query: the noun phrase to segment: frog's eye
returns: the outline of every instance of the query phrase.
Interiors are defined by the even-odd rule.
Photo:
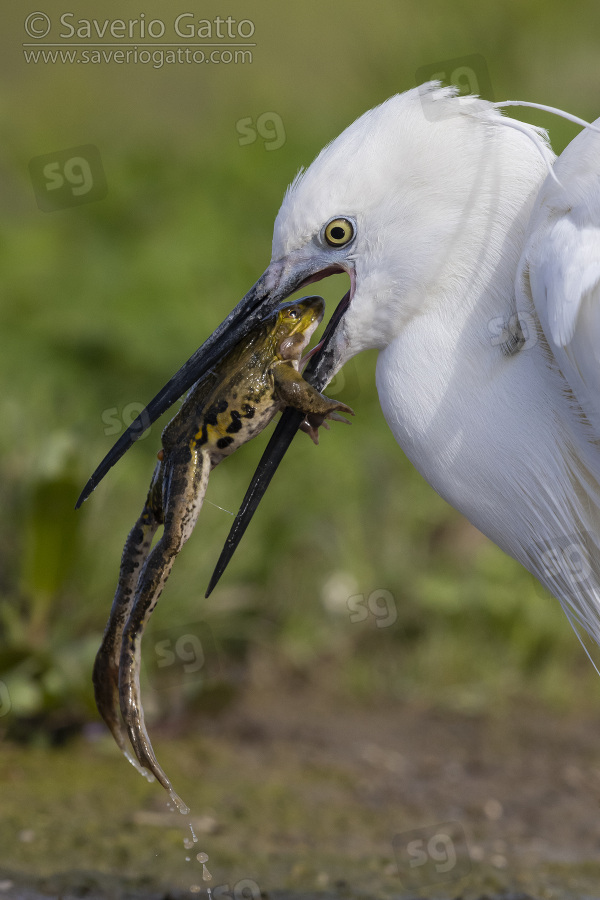
[[[298,309],[293,308],[289,310],[288,309],[287,317],[290,318],[295,319],[299,319],[300,317],[300,313]]]
[[[324,239],[330,246],[338,248],[347,245],[353,238],[355,234],[355,226],[348,218],[334,218],[325,225],[323,233]]]

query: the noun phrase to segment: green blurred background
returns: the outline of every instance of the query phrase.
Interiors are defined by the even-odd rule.
[[[1,109],[1,375],[0,736],[22,740],[56,741],[95,719],[90,680],[91,664],[110,608],[124,537],[139,513],[160,443],[159,424],[122,459],[78,514],[72,508],[80,488],[122,429],[233,307],[269,262],[272,224],[286,186],[297,171],[359,114],[396,92],[414,87],[416,70],[477,53],[485,59],[494,99],[520,98],[555,105],[590,119],[598,116],[598,42],[600,8],[594,0],[580,3],[578,16],[563,2],[441,3],[383,0],[377,4],[269,3],[119,3],[79,2],[72,20],[146,17],[171,23],[182,11],[208,21],[219,15],[254,22],[252,63],[211,65],[25,64],[23,53],[25,7],[4,11],[0,60],[4,86]],[[252,678],[312,680],[324,692],[368,702],[373,696],[405,696],[426,704],[480,710],[526,696],[563,707],[599,702],[595,676],[556,601],[434,494],[407,462],[385,426],[374,388],[375,353],[352,362],[329,390],[355,407],[352,428],[335,425],[316,449],[302,434],[295,440],[229,570],[208,602],[204,589],[267,436],[259,438],[214,472],[197,529],[178,560],[146,638],[147,683],[169,677],[149,658],[159,642],[200,634],[208,664],[191,684],[177,679],[166,704],[157,689],[150,711],[158,720],[168,705],[172,715],[224,707]],[[98,148],[108,184],[105,198],[72,208],[40,212],[28,168],[31,159],[89,144]],[[553,146],[560,151],[578,130],[557,118],[521,115],[549,128]],[[331,310],[346,288],[344,275],[318,285]],[[63,6],[44,1],[56,38]]]

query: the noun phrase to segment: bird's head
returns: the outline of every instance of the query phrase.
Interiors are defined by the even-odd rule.
[[[351,286],[337,310],[334,339],[328,363],[330,378],[347,359],[364,349],[386,347],[413,315],[420,313],[448,268],[451,281],[461,277],[461,259],[471,253],[474,245],[483,245],[495,184],[499,176],[497,125],[503,118],[490,102],[474,97],[458,97],[456,90],[433,82],[394,96],[360,117],[320,152],[310,166],[296,176],[286,193],[275,222],[271,261],[267,269],[225,320],[165,388],[174,399],[205,373],[256,323],[295,292],[330,275],[346,272]]]
[[[295,290],[334,273],[345,272],[350,276],[350,290],[344,301],[332,348],[330,377],[350,357],[367,348],[381,349],[390,344],[411,317],[422,312],[448,270],[450,280],[461,276],[461,262],[484,237],[491,179],[498,168],[497,147],[498,128],[485,126],[503,120],[492,104],[477,98],[458,98],[454,89],[442,88],[435,82],[393,97],[360,117],[318,155],[308,169],[299,173],[287,191],[275,222],[271,264],[265,275],[273,274],[276,285]]]
[[[472,248],[484,247],[494,186],[500,168],[497,157],[497,124],[503,117],[485,100],[457,97],[455,90],[433,82],[393,97],[360,117],[318,155],[306,171],[300,172],[287,191],[275,223],[272,258],[268,268],[219,327],[159,393],[119,439],[94,473],[80,499],[80,503],[125,451],[175,401],[206,373],[270,312],[297,291],[334,273],[348,273],[351,287],[335,310],[329,327],[330,339],[321,356],[319,378],[325,385],[348,359],[363,349],[387,347],[411,317],[420,313],[442,283],[456,284],[472,274],[463,269],[461,260],[478,255]]]

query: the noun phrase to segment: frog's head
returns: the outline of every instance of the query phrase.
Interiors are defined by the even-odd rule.
[[[289,360],[299,360],[302,352],[309,342],[312,335],[322,319],[325,311],[325,302],[320,296],[310,296],[299,300],[281,304],[269,318],[274,318],[273,333],[275,338],[277,355],[280,359]]]

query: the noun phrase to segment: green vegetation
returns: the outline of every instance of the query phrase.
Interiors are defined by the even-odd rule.
[[[418,66],[475,52],[485,57],[495,96],[537,99],[592,117],[598,112],[585,61],[595,61],[598,8],[590,1],[575,22],[560,3],[510,3],[484,9],[471,1],[427,13],[419,3],[389,1],[367,15],[363,6],[345,6],[343,18],[315,3],[274,9],[264,2],[252,5],[257,44],[253,68],[79,66],[26,66],[19,56],[22,24],[15,19],[8,55],[15,54],[14,83],[4,99],[0,336],[2,478],[0,482],[0,679],[7,694],[0,726],[16,736],[57,732],[94,717],[89,670],[112,598],[123,541],[142,504],[159,443],[158,425],[123,459],[77,515],[72,508],[78,489],[125,425],[220,321],[268,263],[272,222],[287,181],[362,110],[413,84]],[[214,473],[196,533],[178,560],[151,629],[185,631],[201,617],[223,663],[211,687],[226,698],[229,667],[257,657],[303,676],[326,667],[332,690],[368,700],[373,695],[406,695],[445,705],[477,710],[524,693],[558,704],[584,703],[596,678],[556,602],[541,593],[527,573],[484,540],[424,484],[393,442],[379,410],[374,385],[374,353],[353,362],[335,389],[358,413],[351,429],[335,425],[316,448],[299,435],[228,572],[209,603],[202,595],[232,519],[256,463],[266,437],[245,448]],[[31,157],[89,141],[98,145],[109,185],[105,200],[45,214],[36,208],[26,169]],[[285,127],[286,143],[272,153],[261,139],[241,146],[235,123],[273,110]],[[383,605],[359,621],[351,621],[350,597],[390,591],[397,619],[381,628]],[[547,117],[522,115],[548,126],[559,151],[578,129]],[[339,277],[322,286],[330,310],[345,288]],[[146,17],[165,15],[163,4],[148,3]],[[107,2],[101,16],[118,15]]]

